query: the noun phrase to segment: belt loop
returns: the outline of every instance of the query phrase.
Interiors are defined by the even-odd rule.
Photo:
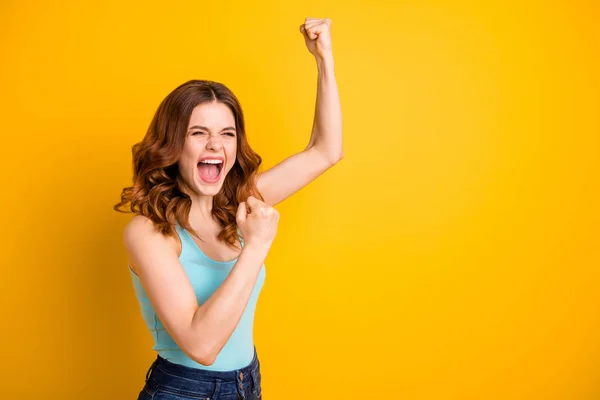
[[[212,394],[213,395],[206,400],[210,400],[213,399],[217,399],[220,397],[218,397],[220,392],[221,384],[222,380],[217,378],[215,382],[215,388]]]
[[[158,359],[159,358],[155,359],[149,368],[146,374],[146,376],[145,381],[147,382],[149,378],[149,376],[154,367],[158,360]]]

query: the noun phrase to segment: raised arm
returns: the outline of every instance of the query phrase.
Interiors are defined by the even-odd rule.
[[[341,160],[343,156],[342,135],[342,120],[340,100],[334,70],[334,64],[330,34],[331,20],[307,18],[300,28],[308,49],[315,57],[317,68],[317,88],[315,112],[310,139],[306,149],[287,158],[258,176],[257,185],[259,191],[267,204],[274,205],[282,201],[296,192]]]

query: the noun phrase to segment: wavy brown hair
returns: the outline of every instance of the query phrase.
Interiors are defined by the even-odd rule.
[[[132,147],[133,165],[133,185],[122,189],[121,201],[112,208],[116,211],[139,214],[149,218],[162,234],[175,236],[175,222],[199,237],[189,224],[188,218],[192,203],[191,198],[181,189],[188,188],[178,171],[178,161],[184,147],[189,121],[193,110],[197,105],[207,102],[218,101],[229,107],[235,118],[237,137],[237,153],[234,165],[226,176],[221,190],[214,196],[212,214],[218,221],[222,228],[217,239],[237,249],[237,233],[236,214],[239,203],[246,200],[251,195],[264,201],[256,186],[256,178],[262,158],[250,148],[246,136],[244,118],[240,103],[231,90],[221,83],[205,80],[190,80],[175,88],[160,104],[143,139]]]

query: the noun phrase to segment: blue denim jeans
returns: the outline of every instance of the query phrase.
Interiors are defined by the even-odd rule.
[[[260,364],[257,355],[256,347],[254,347],[254,357],[250,364],[240,369],[225,371],[217,371],[194,368],[170,362],[159,355],[147,371],[145,385],[139,394],[138,400],[230,400],[262,400]]]

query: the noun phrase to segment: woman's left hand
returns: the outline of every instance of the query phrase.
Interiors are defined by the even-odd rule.
[[[311,18],[306,18],[304,23],[300,25],[300,30],[303,35],[307,47],[311,54],[319,58],[326,58],[332,56],[331,35],[330,31],[331,25],[331,20],[328,18],[323,19]]]

